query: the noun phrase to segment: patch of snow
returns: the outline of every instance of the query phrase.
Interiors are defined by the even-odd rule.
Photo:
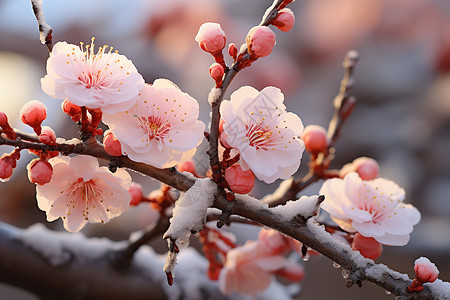
[[[37,19],[39,26],[40,36],[40,40],[42,44],[45,44],[47,35],[51,32],[51,26],[46,23],[42,7],[42,0],[31,0],[33,9]]]
[[[211,106],[217,102],[217,100],[220,96],[222,92],[222,89],[214,87],[215,88],[212,88],[208,96],[208,101]]]
[[[446,300],[450,299],[450,284],[449,282],[445,282],[439,279],[436,280],[436,281],[432,283],[427,283],[423,285],[426,286],[432,291],[433,295],[433,299],[440,300]]]
[[[54,232],[46,229],[43,224],[37,223],[20,233],[17,238],[19,240],[26,246],[38,253],[53,266],[57,267],[69,262],[74,256],[85,259],[88,261],[92,261],[103,257],[107,251],[120,244],[115,245],[109,239],[103,238],[90,238],[88,239],[83,235],[79,233]],[[85,253],[89,253],[89,257],[86,257]],[[88,251],[84,250],[87,248],[91,250]],[[83,253],[83,255],[78,255],[79,253]]]
[[[269,209],[281,215],[286,222],[298,215],[302,215],[305,218],[309,218],[317,213],[318,206],[317,204],[318,200],[318,196],[303,196],[299,199],[294,201],[289,201],[285,204]]]

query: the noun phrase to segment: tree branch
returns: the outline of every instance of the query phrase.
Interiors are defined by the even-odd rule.
[[[51,52],[53,47],[52,35],[52,31],[51,26],[46,23],[42,7],[42,0],[31,0],[32,8],[36,18],[39,26],[40,38],[41,43],[46,45],[48,49],[49,52]]]

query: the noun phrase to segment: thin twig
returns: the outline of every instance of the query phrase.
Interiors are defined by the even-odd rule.
[[[52,34],[52,30],[50,25],[46,23],[42,7],[42,0],[31,0],[32,8],[36,18],[39,26],[40,38],[41,43],[46,45],[48,49],[49,52],[51,53],[53,47]]]

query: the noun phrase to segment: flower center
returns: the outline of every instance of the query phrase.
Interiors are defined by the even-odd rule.
[[[139,117],[139,126],[147,132],[149,142],[150,141],[154,139],[155,139],[159,141],[163,139],[169,132],[171,126],[167,123],[164,123],[162,119],[154,116],[150,116],[148,117]]]
[[[96,204],[95,203],[103,205],[106,209],[106,211],[110,211],[109,210],[108,206],[101,195],[103,191],[95,184],[94,180],[84,181],[83,178],[79,178],[78,180],[70,185],[69,190],[70,200],[67,204],[67,214],[69,217],[74,210],[80,210],[85,220],[89,220],[89,207],[95,208]]]
[[[115,77],[117,72],[111,72],[112,66],[120,61],[118,60],[114,60],[112,53],[113,48],[107,45],[101,46],[95,54],[94,49],[94,42],[95,38],[92,38],[90,45],[86,45],[84,50],[83,47],[83,43],[81,43],[81,50],[83,51],[83,55],[77,58],[80,60],[81,68],[81,72],[78,78],[79,83],[89,89],[93,88],[100,89],[111,87],[112,83],[112,77]],[[73,61],[78,61],[75,57]],[[74,51],[71,55],[75,55]]]
[[[267,148],[271,146],[271,138],[273,134],[271,130],[266,127],[265,129],[262,124],[251,124],[250,126],[246,126],[246,130],[247,130],[246,136],[249,140],[250,145],[257,148],[258,149],[262,149],[266,150]]]

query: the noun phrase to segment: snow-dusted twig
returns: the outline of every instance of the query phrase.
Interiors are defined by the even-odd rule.
[[[52,30],[50,25],[46,23],[42,7],[42,0],[31,0],[32,8],[37,20],[39,26],[40,38],[41,43],[46,45],[50,53],[52,50],[53,45],[52,38]]]

